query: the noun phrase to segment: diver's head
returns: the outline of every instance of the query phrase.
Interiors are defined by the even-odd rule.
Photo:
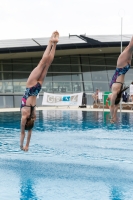
[[[28,118],[26,123],[25,126],[25,130],[31,130],[33,128],[34,124],[34,119],[32,118]]]

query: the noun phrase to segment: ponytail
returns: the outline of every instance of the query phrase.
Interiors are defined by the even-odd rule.
[[[129,86],[128,86],[124,88],[120,90],[120,91],[117,96],[115,101],[115,105],[118,105],[120,102],[122,95],[123,92],[129,88]]]

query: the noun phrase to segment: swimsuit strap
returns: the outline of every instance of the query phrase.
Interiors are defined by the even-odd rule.
[[[114,83],[119,83],[123,85],[125,83],[120,82],[116,82]]]

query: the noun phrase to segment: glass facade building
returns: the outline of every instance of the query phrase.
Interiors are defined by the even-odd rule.
[[[97,87],[102,92],[106,91],[110,91],[109,84],[114,73],[118,56],[118,54],[94,54],[92,55],[78,55],[60,56],[56,56],[52,64],[49,69],[41,90],[40,95],[38,102],[41,105],[43,94],[44,92],[53,93],[76,93],[80,92],[91,93],[96,90]],[[0,94],[1,92],[0,101],[0,107],[19,107],[22,96],[24,92],[27,79],[30,73],[37,65],[41,58],[40,57],[36,58],[16,59],[0,60]],[[133,75],[133,71],[131,68],[129,73],[126,74],[125,81],[127,85],[131,83],[133,79],[132,80]]]
[[[74,35],[70,36],[68,37],[61,37],[56,49],[56,54],[53,62],[49,68],[47,75],[42,86],[42,89],[39,95],[39,99],[37,101],[37,105],[41,105],[44,92],[60,94],[67,94],[83,92],[88,93],[93,93],[97,88],[102,92],[106,91],[110,91],[109,84],[111,80],[114,73],[116,67],[117,59],[120,53],[120,36],[89,36],[79,35],[81,36]],[[21,98],[24,93],[27,79],[32,71],[38,64],[48,43],[49,38],[33,38],[35,39],[30,39],[10,40],[0,41],[0,108],[9,107],[20,107]],[[125,82],[128,86],[132,81],[133,73],[132,67],[125,77]],[[127,36],[123,36],[123,46],[127,46],[130,40],[130,35],[125,35]]]

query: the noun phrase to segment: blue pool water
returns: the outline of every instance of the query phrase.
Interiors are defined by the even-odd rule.
[[[37,119],[31,140],[29,152],[20,151],[19,147],[20,125],[20,112],[8,113],[0,113],[0,200],[76,200],[133,200],[133,113],[122,113],[121,120],[116,123],[118,124],[110,124],[108,118],[110,113],[79,111],[69,111],[52,110],[48,111],[37,111]]]

